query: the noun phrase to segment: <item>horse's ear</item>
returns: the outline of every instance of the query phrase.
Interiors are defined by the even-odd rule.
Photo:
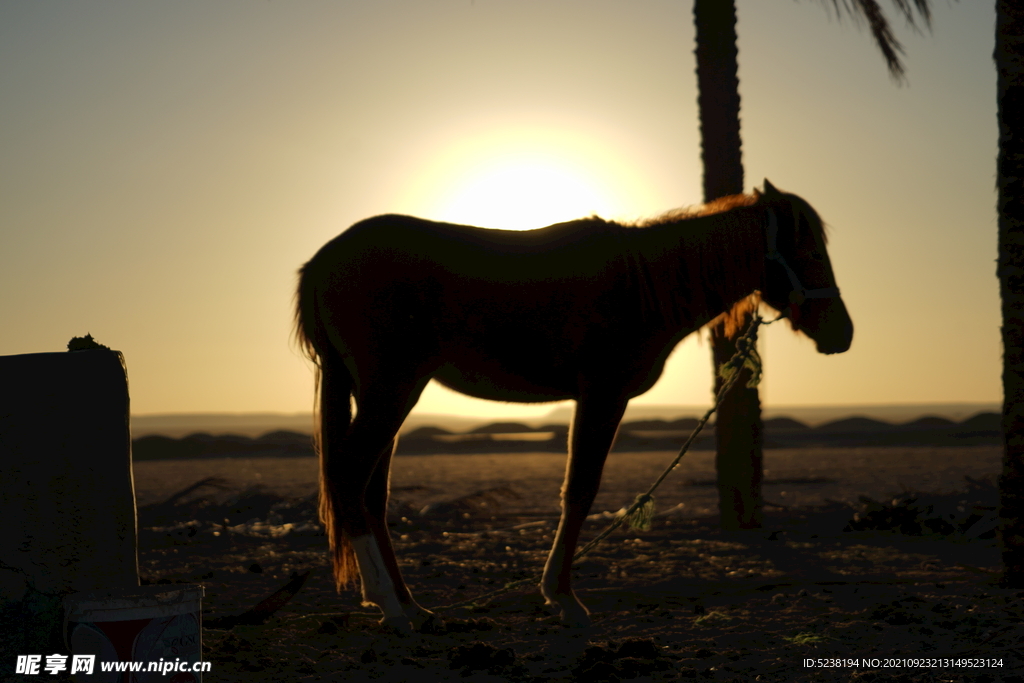
[[[760,201],[761,197],[762,197],[762,193],[755,187],[752,192],[753,196],[754,196],[755,202]]]
[[[764,194],[767,196],[777,195],[781,195],[781,192],[771,184],[769,180],[765,177],[764,184]]]

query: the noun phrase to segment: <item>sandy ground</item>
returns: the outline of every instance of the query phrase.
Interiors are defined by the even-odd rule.
[[[1000,453],[996,446],[965,449],[858,449],[766,451],[766,500],[786,507],[769,507],[764,530],[730,533],[718,531],[712,453],[690,454],[657,495],[658,508],[675,512],[658,518],[650,531],[619,531],[575,566],[577,592],[595,618],[587,629],[564,629],[531,586],[479,599],[510,581],[532,577],[541,570],[555,524],[565,457],[550,454],[406,456],[395,459],[391,487],[409,515],[391,529],[404,574],[421,603],[445,620],[434,632],[402,636],[380,631],[373,611],[362,607],[354,590],[336,594],[327,570],[325,538],[313,535],[266,538],[238,535],[140,533],[140,565],[146,581],[204,583],[206,618],[238,614],[279,589],[296,572],[313,571],[300,592],[264,624],[204,629],[204,654],[214,665],[208,681],[571,681],[812,681],[823,680],[910,681],[1009,680],[1024,674],[1024,591],[997,587],[998,551],[994,541],[871,531],[842,532],[852,510],[827,502],[890,497],[904,488],[951,491],[962,487],[965,475],[978,478],[998,472]],[[221,476],[238,488],[258,484],[285,497],[306,496],[315,491],[316,463],[311,459],[222,459],[197,462],[153,461],[134,465],[139,505],[157,501],[205,476]],[[594,512],[619,509],[650,484],[674,453],[612,453]],[[467,515],[415,515],[421,507],[493,487],[509,487],[518,497]],[[585,540],[597,534],[607,522],[596,518],[584,531]],[[447,609],[445,605],[477,597],[475,606]]]
[[[984,446],[963,449],[941,448],[785,449],[765,451],[765,499],[789,506],[819,505],[830,500],[855,502],[859,494],[881,499],[905,487],[928,491],[961,489],[964,475],[977,477],[1000,472],[1001,448]],[[518,453],[512,454],[399,456],[392,461],[392,486],[398,497],[425,504],[464,495],[486,488],[508,484],[524,498],[509,502],[503,510],[509,513],[559,513],[558,498],[567,456],[549,453]],[[317,461],[312,458],[224,458],[189,462],[169,460],[136,463],[134,469],[137,500],[140,506],[159,501],[204,476],[221,476],[238,486],[261,485],[287,498],[308,495],[316,490],[318,474]],[[610,453],[594,510],[617,510],[647,488],[675,456],[675,452]],[[717,509],[713,452],[700,451],[687,454],[656,495],[660,508],[683,504],[691,515],[710,514]],[[426,487],[427,491],[402,491],[413,486]],[[805,483],[801,480],[828,480]]]

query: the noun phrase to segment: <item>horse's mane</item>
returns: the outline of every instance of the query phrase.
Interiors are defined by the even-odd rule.
[[[758,200],[758,196],[753,194],[737,194],[723,197],[704,204],[684,207],[673,209],[653,217],[645,219],[628,224],[632,227],[648,227],[662,225],[669,223],[676,223],[682,220],[722,213],[738,207],[754,205]]]
[[[678,252],[679,240],[684,237],[691,252],[681,259],[683,267],[661,272],[663,282],[650,282],[651,274],[644,268],[644,276],[656,290],[644,303],[654,305],[662,316],[671,319],[680,313],[680,307],[688,304],[674,295],[683,291],[698,297],[704,292],[720,290],[721,284],[740,270],[748,272],[763,268],[763,254],[749,247],[751,239],[763,240],[762,218],[752,214],[728,220],[702,220],[740,208],[753,206],[760,200],[756,194],[738,194],[720,198],[706,204],[674,209],[654,217],[620,225],[630,231],[637,230],[642,251],[649,261],[654,254]],[[747,314],[757,311],[761,298],[756,292],[735,302],[731,309],[714,318],[709,324],[724,322],[726,335],[732,336],[739,332]],[[707,301],[700,301],[705,311],[714,308]],[[691,309],[691,315],[699,312]]]
[[[764,243],[763,215],[748,212],[731,220],[700,220],[757,204],[767,198],[757,191],[750,194],[729,195],[701,205],[678,208],[650,218],[619,225],[644,231],[644,244],[657,250],[671,250],[682,236],[688,236],[688,245],[695,250],[685,261],[687,265],[696,264],[696,269],[687,269],[685,278],[678,270],[673,282],[665,282],[672,292],[684,286],[692,293],[717,290],[724,278],[734,277],[739,269],[748,272],[764,267],[763,251],[749,248],[751,238],[758,240],[758,248]],[[760,292],[754,292],[734,303],[732,308],[711,320],[708,325],[723,324],[725,334],[731,337],[740,332],[749,314],[756,312],[761,302]],[[827,227],[810,204],[798,196],[784,193],[783,197],[790,206],[795,220],[802,216],[810,228],[827,244]],[[669,313],[663,306],[673,299],[663,293],[659,298],[662,315]],[[671,226],[667,231],[657,229]]]

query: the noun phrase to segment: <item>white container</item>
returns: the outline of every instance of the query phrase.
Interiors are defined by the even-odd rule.
[[[201,661],[201,602],[204,587],[197,585],[150,585],[136,588],[97,590],[71,594],[64,600],[66,644],[73,655],[95,655],[95,666],[92,675],[75,674],[74,680],[95,683],[202,683],[201,671],[193,671],[193,665]],[[142,665],[140,672],[102,672],[102,662],[131,662]],[[153,671],[147,670],[154,661],[160,667]]]

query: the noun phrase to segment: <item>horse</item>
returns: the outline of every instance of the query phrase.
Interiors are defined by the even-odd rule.
[[[763,191],[729,196],[695,209],[673,211],[651,220],[628,225],[591,217],[528,231],[497,230],[431,221],[400,215],[382,215],[359,222],[326,244],[300,269],[295,311],[295,339],[315,366],[318,422],[316,440],[320,466],[319,515],[328,537],[337,591],[360,578],[363,605],[382,610],[381,626],[403,632],[421,630],[435,616],[416,602],[402,578],[386,522],[390,465],[399,429],[430,379],[464,394],[490,400],[531,403],[575,399],[566,472],[561,494],[561,517],[539,586],[548,606],[559,608],[564,625],[582,627],[590,623],[589,613],[571,589],[570,569],[580,532],[599,487],[603,467],[628,401],[653,387],[670,353],[684,337],[715,321],[733,335],[744,318],[762,303],[787,315],[792,329],[812,339],[821,354],[842,353],[852,344],[853,325],[835,283],[822,222],[815,210],[801,197],[779,191],[766,178]]]

